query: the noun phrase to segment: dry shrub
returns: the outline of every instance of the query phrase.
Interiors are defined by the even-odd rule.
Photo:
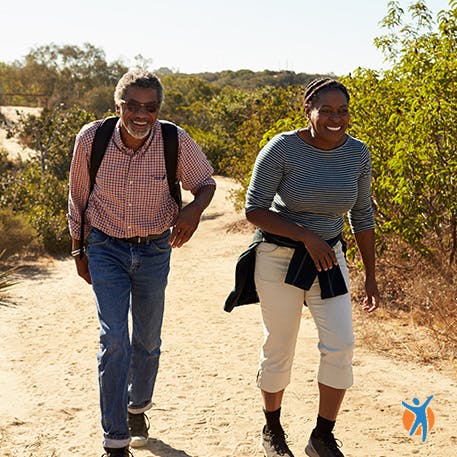
[[[248,219],[243,218],[231,223],[226,225],[225,228],[227,233],[245,233],[254,232],[255,228],[256,227],[247,220]]]
[[[23,216],[16,214],[9,208],[0,209],[0,252],[5,251],[3,258],[6,258],[17,253],[22,252],[28,248],[38,245],[36,232],[27,222]]]
[[[354,321],[357,334],[365,346],[409,360],[413,359],[443,367],[457,367],[457,267],[448,265],[448,260],[437,251],[425,258],[413,252],[398,241],[378,259],[378,282],[383,306],[370,316],[356,308]],[[363,275],[357,268],[352,268],[351,276],[355,301],[361,302],[363,298]]]

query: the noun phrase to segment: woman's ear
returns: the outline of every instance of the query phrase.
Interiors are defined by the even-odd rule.
[[[304,105],[304,112],[307,118],[309,119],[310,115],[311,109],[310,105],[307,103],[305,104]]]

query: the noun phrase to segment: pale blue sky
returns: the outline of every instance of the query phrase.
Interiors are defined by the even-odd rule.
[[[161,0],[99,0],[64,1],[60,0],[4,0],[0,6],[0,61],[7,62],[22,58],[31,48],[49,43],[79,45],[88,42],[104,50],[109,61],[121,58],[128,65],[138,53],[152,61],[151,69],[167,67],[187,73],[241,69],[262,70],[291,70],[297,72],[346,74],[358,67],[380,69],[384,66],[382,53],[373,45],[373,38],[383,33],[378,24],[387,12],[387,0]],[[434,13],[442,9],[449,9],[448,0],[425,0]],[[400,0],[401,7],[407,8],[411,0]]]

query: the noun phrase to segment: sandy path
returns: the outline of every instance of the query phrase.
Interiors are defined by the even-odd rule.
[[[254,385],[261,334],[259,308],[255,305],[239,308],[228,314],[221,309],[232,284],[236,256],[248,245],[251,235],[247,233],[226,233],[227,224],[239,219],[225,198],[231,184],[229,180],[218,178],[219,188],[215,199],[191,242],[173,253],[163,335],[163,352],[154,400],[154,407],[150,412],[151,438],[146,448],[134,451],[135,457],[203,457],[262,456],[258,449],[259,434],[263,421],[258,390]],[[97,456],[101,455],[96,366],[98,328],[91,290],[75,274],[72,259],[36,263],[29,268],[20,285],[10,291],[12,305],[0,308],[0,455],[6,457]],[[358,346],[355,362],[356,385],[348,392],[337,426],[337,435],[343,442],[346,457],[430,456],[437,457],[457,455],[457,380],[450,375],[432,368],[393,360],[373,354]],[[314,326],[305,308],[300,332],[293,380],[287,391],[283,408],[283,421],[296,456],[303,456],[307,438],[314,424],[317,396],[315,375],[318,359]],[[431,394],[436,423],[424,444],[418,437],[410,438],[402,425],[402,400],[410,402],[415,395],[422,401]]]
[[[8,157],[12,160],[20,159],[25,160],[36,154],[36,151],[23,146],[16,138],[7,138],[7,133],[6,129],[0,127],[0,149],[4,149],[8,151]],[[0,106],[0,114],[4,115],[9,121],[16,122],[19,118],[19,114],[26,115],[37,115],[41,110],[41,108],[24,107],[14,106]]]

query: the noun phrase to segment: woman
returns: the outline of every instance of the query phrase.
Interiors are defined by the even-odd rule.
[[[246,199],[246,218],[259,228],[262,241],[256,248],[255,285],[260,299],[264,329],[264,340],[257,379],[257,383],[262,392],[266,422],[262,434],[262,443],[266,457],[293,455],[286,442],[280,419],[281,404],[285,388],[289,383],[303,303],[307,305],[317,326],[319,339],[320,363],[318,375],[319,401],[317,424],[312,432],[305,453],[311,457],[343,457],[332,432],[345,392],[352,384],[352,353],[354,343],[348,273],[340,237],[346,212],[364,263],[366,276],[363,309],[372,313],[379,305],[379,294],[375,277],[374,222],[370,196],[371,164],[368,148],[361,142],[346,133],[349,125],[349,95],[345,86],[331,78],[313,80],[306,88],[304,106],[309,125],[305,128],[277,135],[263,148],[256,161]]]

